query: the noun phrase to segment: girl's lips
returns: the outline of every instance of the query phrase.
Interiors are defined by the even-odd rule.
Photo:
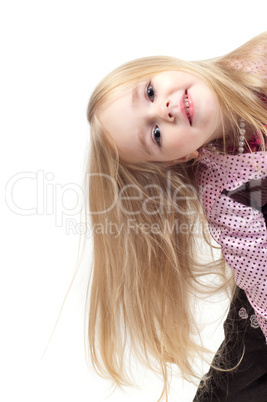
[[[185,93],[183,93],[181,98],[180,101],[180,109],[182,113],[182,114],[187,122],[189,123],[188,117],[186,112],[185,105]]]
[[[183,94],[180,100],[180,109],[182,113],[182,114],[186,120],[192,126],[194,112],[193,103],[192,99],[187,90],[183,93]],[[189,121],[185,105],[185,101],[186,97],[188,100],[189,111],[190,119],[192,121]]]

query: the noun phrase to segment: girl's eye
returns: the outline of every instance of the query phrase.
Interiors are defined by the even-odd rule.
[[[149,83],[146,90],[148,99],[152,102],[154,101],[155,93],[155,92],[151,84],[152,83]]]
[[[160,130],[158,126],[155,126],[153,129],[152,134],[153,140],[159,147],[161,144],[161,135]]]

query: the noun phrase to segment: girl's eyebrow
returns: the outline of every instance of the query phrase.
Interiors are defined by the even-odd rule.
[[[139,128],[138,131],[138,137],[143,150],[149,155],[151,155],[151,152],[149,150],[148,143],[147,145],[146,136],[147,138],[145,130],[143,128]]]
[[[151,153],[149,150],[149,149],[146,138],[146,133],[144,129],[145,128],[139,127],[138,130],[138,136],[142,149],[149,155],[151,155]],[[133,88],[132,95],[132,104],[134,104],[139,100],[138,85],[137,85]]]
[[[138,89],[138,85],[137,85],[133,88],[132,95],[132,104],[135,104],[139,99]]]

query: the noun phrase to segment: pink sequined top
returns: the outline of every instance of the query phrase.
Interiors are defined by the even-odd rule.
[[[209,223],[210,232],[215,241],[221,245],[223,255],[228,265],[232,268],[237,285],[244,290],[250,303],[253,307],[259,324],[265,336],[267,343],[267,231],[263,213],[256,209],[242,204],[227,195],[222,191],[236,189],[250,180],[260,178],[267,178],[267,152],[258,152],[259,138],[256,134],[250,141],[250,146],[253,152],[240,155],[218,155],[203,149],[202,153],[204,157],[199,166],[197,177],[198,181],[200,198]],[[229,65],[234,69],[240,69],[249,74],[260,74],[263,79],[267,79],[267,68],[266,57],[257,57],[242,61],[233,59]],[[256,55],[267,55],[267,46],[259,46],[253,50]],[[259,93],[260,98],[267,104],[267,97]]]
[[[200,162],[197,177],[199,194],[209,225],[211,236],[221,247],[224,258],[228,265],[232,268],[237,285],[245,291],[248,299],[254,309],[259,324],[265,336],[267,344],[267,231],[263,213],[251,207],[242,204],[221,192],[225,190],[230,191],[253,179],[267,178],[267,152],[257,152],[234,155],[219,155],[204,149],[202,151],[203,158]]]

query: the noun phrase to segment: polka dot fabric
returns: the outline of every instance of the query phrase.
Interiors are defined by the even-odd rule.
[[[246,153],[241,155],[219,155],[203,149],[197,175],[199,195],[208,221],[211,235],[221,247],[223,255],[228,265],[232,268],[237,285],[244,290],[250,303],[254,309],[257,320],[265,336],[267,344],[267,231],[263,213],[252,207],[241,204],[223,193],[223,190],[231,191],[254,179],[262,179],[267,177],[267,152]]]
[[[260,74],[263,78],[267,79],[267,67],[266,58],[262,58],[261,54],[262,55],[267,53],[267,47],[265,46],[261,46],[257,48],[256,48],[254,52],[254,56],[253,60],[242,60],[244,61],[236,60],[231,60],[230,65],[233,69],[242,70],[247,73],[251,73],[252,74],[256,73]],[[257,57],[258,53],[260,56],[260,58]]]

